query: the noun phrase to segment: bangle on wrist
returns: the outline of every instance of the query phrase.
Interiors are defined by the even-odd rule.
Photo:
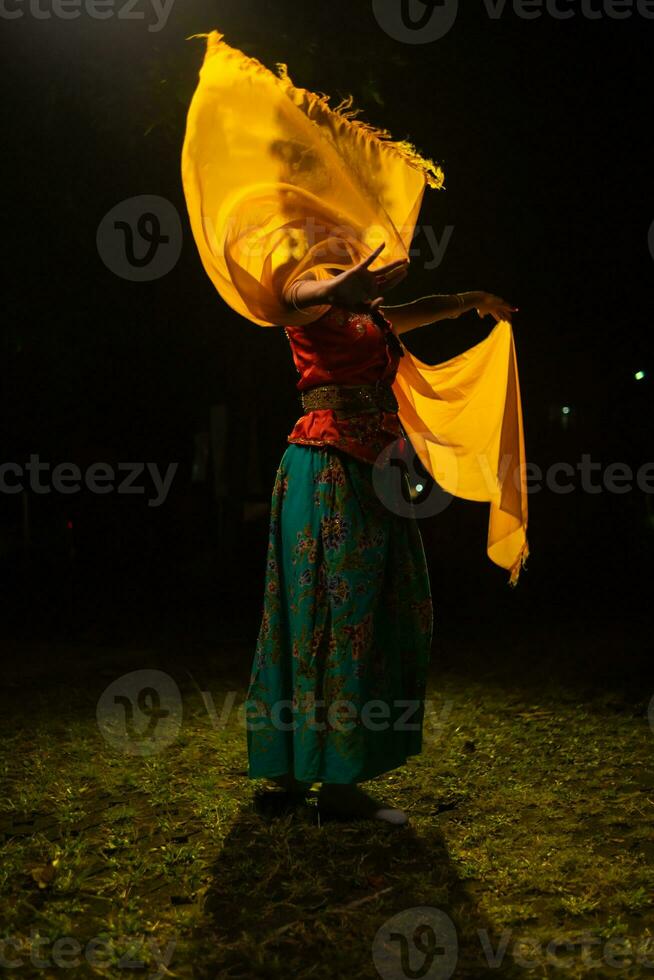
[[[305,308],[301,308],[297,305],[296,298],[299,287],[304,280],[298,279],[290,288],[288,292],[288,300],[298,313],[309,316],[312,315],[311,310]],[[308,305],[312,306],[323,305],[317,300]]]
[[[306,313],[306,310],[299,307],[296,302],[296,297],[298,289],[302,281],[301,279],[298,279],[291,287],[288,294],[288,297],[292,306],[294,307],[297,312],[302,313]]]
[[[296,299],[297,293],[301,280],[297,280],[292,286],[289,294],[290,298],[292,304],[299,313],[303,311],[297,306]]]

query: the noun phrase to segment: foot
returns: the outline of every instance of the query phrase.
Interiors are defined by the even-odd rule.
[[[399,826],[408,824],[408,815],[402,810],[388,807],[365,792],[355,784],[332,784],[322,783],[318,796],[318,805],[324,812],[346,817],[356,817],[366,819],[376,819]]]
[[[301,798],[306,797],[311,787],[311,783],[307,783],[298,781],[294,777],[289,774],[271,778],[273,782],[294,798]]]

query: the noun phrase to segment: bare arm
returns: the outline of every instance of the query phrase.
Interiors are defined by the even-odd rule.
[[[301,280],[292,287],[284,291],[284,300],[290,311],[294,308],[302,310],[312,306],[319,306],[333,303],[330,293],[331,280],[317,281],[306,279]]]
[[[294,308],[301,310],[311,306],[328,304],[333,305],[337,304],[355,312],[361,312],[377,309],[383,301],[385,293],[396,285],[406,276],[408,264],[406,260],[396,260],[372,272],[369,267],[386,245],[382,244],[366,258],[351,268],[326,281],[300,280],[284,291],[284,300],[290,311]]]
[[[510,320],[512,312],[517,312],[517,308],[513,307],[503,299],[483,291],[472,291],[451,295],[432,295],[423,297],[413,302],[390,307],[381,307],[381,311],[393,325],[395,332],[399,334],[448,318],[455,318],[469,310],[476,309],[481,318],[489,313],[498,321],[502,319]]]

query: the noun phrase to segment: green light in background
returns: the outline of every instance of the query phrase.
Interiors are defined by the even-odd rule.
[[[645,377],[645,372],[641,370],[640,370],[636,372],[635,372],[634,376],[635,380],[639,381],[644,379]]]
[[[570,414],[571,410],[569,406],[563,406],[561,411],[564,416],[566,416]]]

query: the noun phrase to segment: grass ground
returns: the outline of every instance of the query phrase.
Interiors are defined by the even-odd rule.
[[[218,715],[230,691],[238,697],[224,724],[213,724],[205,700],[185,670],[161,661],[153,650],[47,647],[48,667],[29,668],[44,659],[34,655],[22,663],[20,680],[8,677],[3,700],[0,901],[6,960],[21,958],[23,966],[6,972],[19,977],[110,976],[361,978],[418,976],[493,977],[640,977],[654,975],[654,791],[654,765],[646,702],[618,694],[580,693],[552,678],[533,687],[491,674],[471,681],[464,672],[433,670],[422,755],[374,783],[376,794],[411,812],[409,828],[320,820],[313,798],[297,809],[286,809],[265,784],[247,780],[244,728],[239,713],[251,652],[235,642],[198,686],[209,692]],[[138,667],[166,669],[181,687],[184,714],[180,734],[167,749],[148,757],[117,752],[102,736],[95,718],[98,696],[113,679]],[[426,915],[433,927],[415,933]]]

